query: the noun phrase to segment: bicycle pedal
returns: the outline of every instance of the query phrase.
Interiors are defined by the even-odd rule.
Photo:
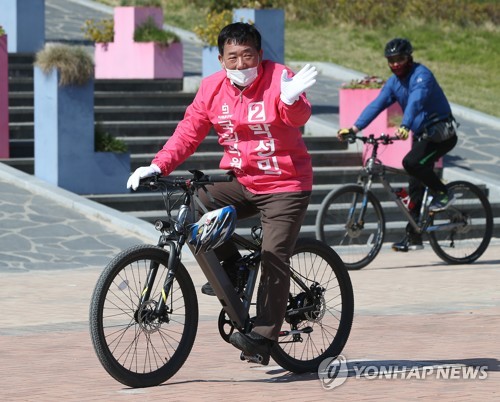
[[[247,355],[243,352],[241,352],[240,357],[240,358],[243,362],[245,360],[249,363],[253,363],[262,364],[263,360],[263,358],[260,354],[252,355]]]

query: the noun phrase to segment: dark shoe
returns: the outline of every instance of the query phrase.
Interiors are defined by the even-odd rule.
[[[437,212],[445,210],[447,208],[455,202],[455,198],[453,194],[447,193],[440,193],[434,197],[429,207],[429,211],[433,212]]]
[[[393,244],[392,247],[393,251],[407,252],[410,250],[419,250],[424,248],[421,235],[417,234],[407,234],[402,241]]]
[[[237,264],[233,263],[228,263],[222,262],[222,265],[225,271],[229,277],[234,287],[236,288],[238,284],[238,271],[236,267]],[[216,295],[210,283],[208,282],[202,286],[201,291],[204,294],[211,296],[216,296]]]
[[[212,287],[209,282],[206,282],[201,288],[201,292],[206,295],[212,296],[216,296],[216,295]]]
[[[230,343],[238,349],[242,351],[244,356],[249,357],[252,361],[257,362],[263,365],[269,365],[270,354],[273,341],[258,334],[253,331],[247,334],[243,334],[239,332],[234,332],[230,338]]]

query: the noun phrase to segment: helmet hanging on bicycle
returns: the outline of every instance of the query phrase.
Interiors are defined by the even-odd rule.
[[[231,205],[205,213],[198,221],[192,225],[189,243],[195,247],[195,254],[209,251],[219,246],[229,239],[234,232],[236,224],[236,209]]]
[[[413,60],[412,56],[413,48],[409,40],[402,38],[395,38],[390,41],[386,44],[384,52],[384,56],[388,59],[390,69],[395,75],[399,77],[403,77],[407,75],[411,68],[413,64]]]

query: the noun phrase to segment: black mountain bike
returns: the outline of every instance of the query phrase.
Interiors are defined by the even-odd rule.
[[[377,256],[384,242],[386,223],[383,207],[395,202],[398,208],[417,233],[426,234],[433,250],[444,261],[451,264],[460,264],[471,263],[478,259],[488,247],[493,232],[493,216],[491,207],[487,197],[481,189],[471,183],[464,181],[457,181],[447,184],[447,189],[455,195],[456,201],[447,209],[437,212],[428,211],[431,197],[426,187],[418,220],[414,219],[397,194],[397,190],[393,189],[386,175],[386,172],[409,176],[406,171],[383,165],[377,156],[379,144],[389,145],[400,138],[383,135],[377,138],[372,134],[367,137],[352,135],[347,139],[353,143],[356,139],[372,146],[372,152],[359,175],[357,184],[347,185],[333,190],[326,196],[321,205],[316,220],[316,237],[329,245],[339,254],[348,269],[355,270],[365,267]],[[375,181],[380,182],[390,201],[381,202],[371,189]]]
[[[202,205],[197,195],[198,189],[204,189],[212,183],[232,179],[228,175],[208,176],[198,171],[191,171],[192,178],[153,177],[142,181],[142,185],[162,192],[166,209],[166,218],[155,222],[155,228],[161,232],[157,245],[137,245],[121,252],[104,269],[93,292],[90,309],[90,332],[95,351],[105,370],[118,381],[130,387],[146,387],[161,384],[174,375],[186,361],[196,337],[198,320],[197,296],[191,277],[182,262],[182,249],[187,243],[190,225],[195,219],[195,204]],[[301,238],[297,243],[290,261],[291,283],[287,309],[279,339],[272,348],[271,355],[280,366],[295,373],[314,372],[325,358],[339,355],[346,344],[352,325],[354,305],[352,285],[347,271],[342,261],[332,249],[318,240]],[[193,254],[223,307],[218,320],[218,328],[223,339],[228,342],[233,331],[250,332],[253,325],[255,305],[251,300],[256,287],[261,255],[261,229],[254,226],[250,236],[245,237],[235,233],[233,239],[243,251],[239,263],[236,289],[213,252]],[[261,362],[262,356],[245,356],[242,352],[240,359]]]

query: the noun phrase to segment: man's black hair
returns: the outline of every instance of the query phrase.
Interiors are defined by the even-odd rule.
[[[218,37],[218,47],[220,55],[223,55],[224,45],[228,43],[239,45],[250,43],[255,47],[257,51],[261,51],[261,35],[254,25],[246,23],[241,22],[237,22],[228,25],[222,29]]]

